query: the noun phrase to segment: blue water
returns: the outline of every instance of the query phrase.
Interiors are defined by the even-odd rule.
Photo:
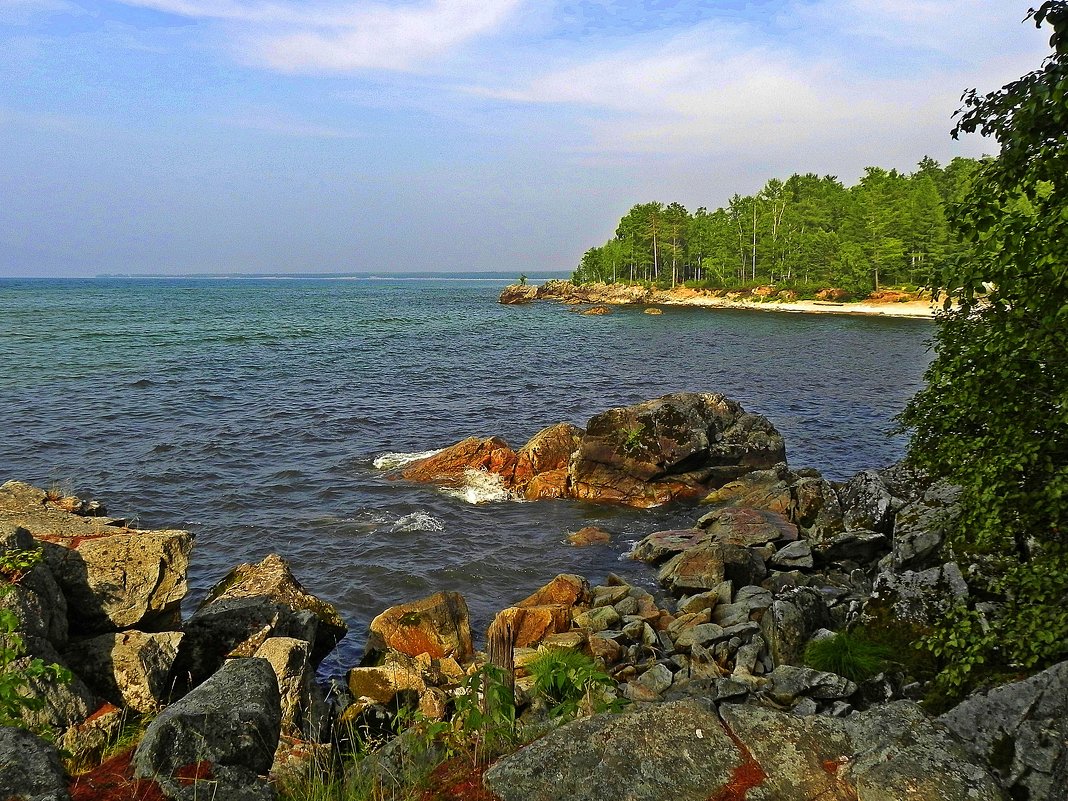
[[[357,659],[370,618],[392,604],[448,588],[465,594],[478,627],[487,625],[494,611],[528,593],[558,572],[578,572],[596,581],[612,570],[651,586],[646,569],[620,557],[644,533],[693,519],[686,510],[631,511],[564,502],[470,504],[432,489],[390,479],[372,465],[377,455],[438,448],[469,435],[500,435],[517,447],[540,428],[563,419],[580,424],[601,410],[683,390],[722,392],[770,418],[784,435],[792,467],[813,466],[835,480],[900,459],[904,442],[887,434],[894,416],[920,385],[933,325],[919,320],[666,308],[660,317],[623,309],[602,317],[584,317],[554,303],[505,308],[494,301],[507,280],[0,280],[0,481],[15,478],[98,497],[114,515],[136,517],[142,527],[184,527],[196,533],[189,606],[231,567],[275,551],[289,558],[306,587],[339,606],[353,632],[325,667],[336,672]],[[593,523],[617,534],[611,545],[576,550],[563,542],[566,533]]]

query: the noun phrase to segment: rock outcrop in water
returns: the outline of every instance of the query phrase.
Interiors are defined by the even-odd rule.
[[[525,499],[566,498],[647,508],[676,500],[694,500],[752,470],[768,468],[785,459],[784,440],[766,418],[745,412],[739,404],[719,394],[676,393],[629,407],[611,409],[591,418],[584,430],[563,422],[537,433],[520,451],[513,451],[503,440],[470,438],[404,468],[403,478],[449,486],[463,486],[472,474],[496,476],[502,487]]]

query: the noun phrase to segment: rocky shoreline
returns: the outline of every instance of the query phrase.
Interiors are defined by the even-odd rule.
[[[909,645],[969,589],[960,571],[942,552],[943,533],[955,514],[955,488],[899,465],[835,484],[812,469],[791,469],[775,427],[721,396],[678,394],[596,416],[584,429],[551,427],[516,452],[499,440],[467,441],[406,469],[405,479],[448,483],[468,470],[499,471],[524,495],[540,474],[565,497],[642,506],[665,500],[701,501],[690,529],[650,532],[631,553],[656,571],[660,595],[612,576],[601,586],[564,574],[498,613],[480,650],[462,595],[442,592],[385,610],[370,623],[365,658],[329,689],[316,683],[315,668],[347,631],[335,608],[307,592],[279,555],[231,570],[187,620],[179,618],[193,538],[185,531],[141,531],[106,516],[101,506],[11,481],[0,487],[0,559],[41,548],[43,557],[25,571],[4,575],[0,607],[14,613],[26,655],[70,670],[70,678],[40,676],[26,686],[41,708],[25,710],[23,725],[50,729],[60,747],[90,769],[68,776],[54,745],[20,728],[0,727],[0,797],[39,799],[268,799],[314,773],[370,778],[385,798],[613,799],[806,799],[1064,799],[1068,782],[1068,663],[970,697],[935,718],[917,703],[928,690],[924,666],[908,658]],[[482,720],[491,718],[488,664],[506,678],[509,727],[530,742],[486,754],[484,730],[461,779],[416,770],[420,766],[455,763],[455,721],[480,698]],[[811,646],[867,630],[899,646],[869,673],[850,677],[806,664]],[[597,678],[567,716],[552,708],[535,663],[547,654],[571,654],[595,666]],[[114,754],[109,747],[131,718],[144,723],[138,743]],[[351,755],[353,731],[381,746],[361,756]],[[596,471],[599,493],[573,490]]]
[[[656,288],[639,285],[594,283],[577,285],[567,280],[550,280],[540,285],[526,284],[509,285],[502,292],[498,302],[507,305],[520,305],[539,300],[547,300],[578,307],[582,314],[596,315],[610,313],[612,306],[647,306],[646,313],[660,314],[659,306],[679,306],[813,314],[836,314],[933,319],[942,308],[941,304],[898,292],[881,292],[861,301],[846,301],[842,292],[834,289],[826,290],[815,300],[800,300],[790,292],[779,292],[773,287],[759,287],[751,291],[733,291],[689,288],[684,286],[669,288]]]

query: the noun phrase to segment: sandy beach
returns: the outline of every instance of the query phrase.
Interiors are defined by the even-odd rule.
[[[654,289],[636,285],[594,283],[577,285],[567,281],[550,281],[540,285],[511,285],[502,292],[500,302],[509,304],[548,300],[575,306],[589,304],[605,306],[640,305],[649,307],[688,306],[806,314],[831,314],[933,319],[942,308],[942,304],[925,299],[910,299],[897,293],[885,293],[886,299],[877,300],[872,298],[855,302],[843,302],[812,300],[782,300],[754,295],[742,296],[738,293],[678,287],[667,289]]]

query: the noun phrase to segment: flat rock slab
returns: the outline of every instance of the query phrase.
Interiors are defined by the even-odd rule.
[[[618,801],[623,798],[629,801],[706,801],[731,782],[736,770],[743,765],[743,757],[714,712],[695,704],[682,701],[661,704],[625,714],[605,714],[569,723],[514,754],[501,759],[485,773],[484,785],[504,801]]]

